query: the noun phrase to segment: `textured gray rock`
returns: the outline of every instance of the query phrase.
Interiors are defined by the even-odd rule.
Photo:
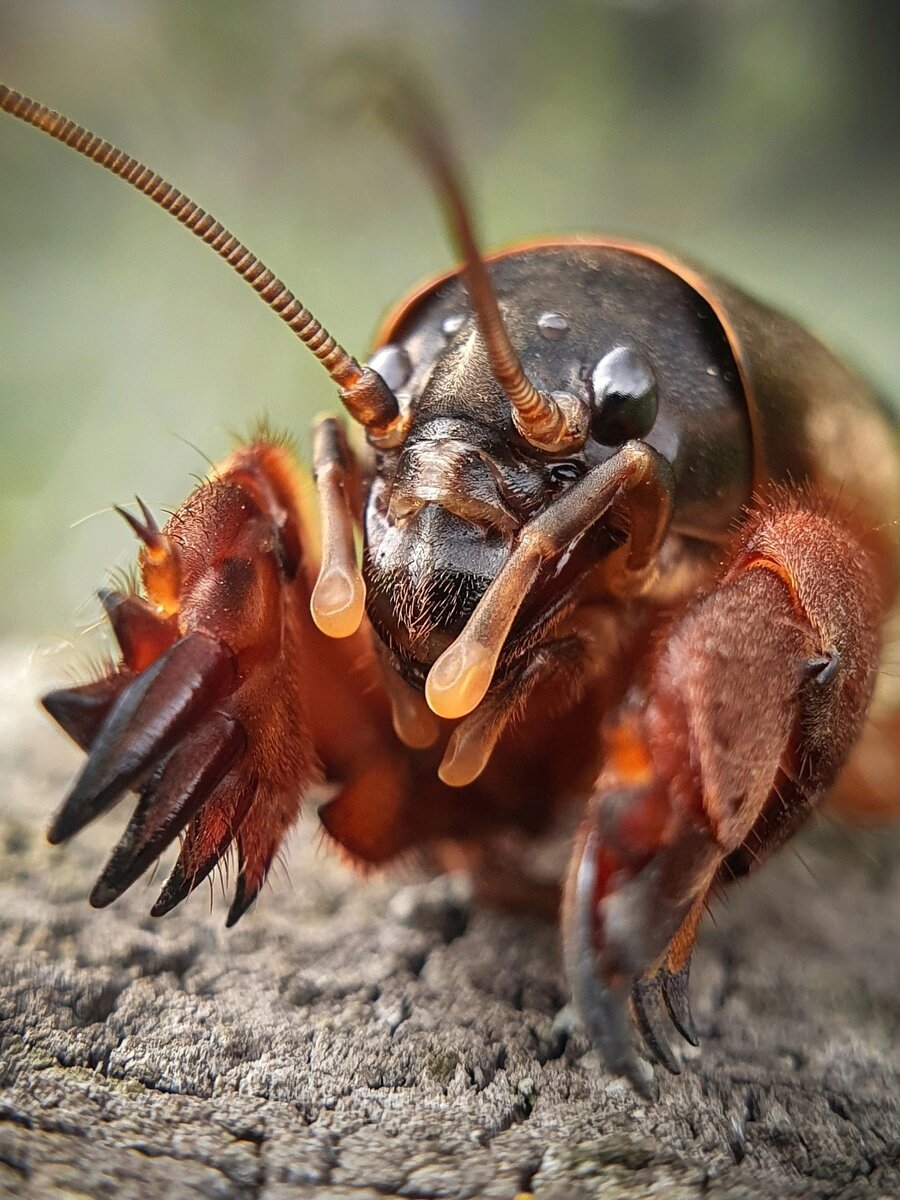
[[[900,1195],[900,954],[900,841],[896,835],[865,835],[822,824],[802,841],[802,859],[789,850],[715,911],[695,958],[693,1003],[704,1044],[678,1079],[663,1079],[661,1102],[649,1108],[600,1070],[579,1034],[568,1036],[553,1021],[565,999],[555,932],[532,921],[467,910],[460,888],[418,881],[410,872],[362,881],[320,848],[311,813],[259,904],[230,934],[223,927],[226,906],[199,893],[162,922],[146,915],[155,892],[141,885],[104,913],[89,910],[86,892],[124,818],[119,810],[60,852],[44,844],[42,828],[78,758],[34,708],[39,673],[20,650],[8,649],[0,662],[0,751],[4,796],[0,821],[0,1194],[54,1198],[74,1195],[356,1200],[387,1196],[508,1198],[532,1190],[540,1200],[589,1197],[868,1197]]]

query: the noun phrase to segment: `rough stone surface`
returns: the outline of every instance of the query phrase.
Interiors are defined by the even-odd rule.
[[[155,892],[139,884],[112,909],[94,913],[85,902],[89,887],[124,819],[120,809],[59,851],[46,846],[41,828],[76,766],[77,755],[34,708],[40,673],[21,650],[8,649],[0,662],[0,751],[4,794],[0,822],[0,1195],[43,1197],[185,1197],[356,1200],[387,1196],[510,1199],[521,1191],[549,1200],[595,1197],[888,1197],[900,1195],[900,954],[900,843],[896,835],[864,835],[820,824],[794,853],[788,850],[714,913],[695,958],[693,1005],[704,1043],[678,1079],[663,1079],[660,1103],[648,1107],[600,1070],[579,1033],[567,1036],[555,1018],[565,999],[555,932],[532,921],[476,911],[468,919],[461,889],[404,875],[361,881],[320,848],[311,813],[262,900],[230,934],[222,927],[226,905],[199,894],[162,922],[147,916]]]

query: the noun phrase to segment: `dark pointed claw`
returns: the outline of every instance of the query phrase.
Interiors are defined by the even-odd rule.
[[[230,928],[235,925],[254,902],[258,895],[264,881],[264,874],[255,887],[249,887],[243,868],[239,873],[237,878],[234,897],[225,922],[226,928]]]
[[[233,688],[235,681],[234,657],[222,643],[204,633],[192,632],[181,639],[131,682],[113,704],[91,745],[89,757],[73,788],[53,818],[47,836],[55,844],[71,836],[105,811],[145,772],[164,757],[196,721]]]
[[[649,1051],[667,1069],[677,1074],[681,1068],[664,1032],[659,990],[678,1030],[695,1045],[696,1037],[687,1000],[687,971],[661,972],[652,986],[641,982],[655,963],[663,960],[676,935],[683,929],[704,883],[712,877],[719,860],[719,849],[708,830],[693,822],[683,822],[674,836],[660,840],[653,790],[647,787],[606,791],[584,827],[575,871],[570,875],[563,912],[563,933],[567,969],[574,1000],[591,1037],[609,1069],[626,1077],[643,1097],[651,1094],[652,1069],[638,1058],[628,1036],[633,1031],[625,1009],[631,996],[634,1016]],[[641,841],[639,816],[649,821],[650,834]]]
[[[690,959],[677,972],[661,971],[659,977],[663,998],[670,1017],[677,1030],[691,1046],[698,1047],[700,1043],[690,1006],[689,991]]]
[[[151,916],[160,917],[168,913],[182,901],[206,878],[227,852],[232,844],[249,809],[254,797],[254,789],[246,789],[234,797],[225,830],[210,847],[202,844],[204,837],[204,815],[206,810],[202,807],[189,827],[178,858],[156,901],[151,909]]]
[[[185,899],[211,872],[226,852],[233,839],[233,835],[228,833],[192,871],[186,864],[184,850],[175,864],[151,910],[152,917],[160,917],[167,914]]]
[[[154,515],[141,497],[136,495],[135,500],[141,511],[146,527],[156,534],[160,532],[158,523]]]
[[[247,848],[239,837],[239,868],[233,901],[226,919],[226,928],[232,928],[255,901],[263,887],[277,847],[277,842],[272,841],[267,850],[255,846],[252,853],[248,855]]]
[[[602,986],[596,972],[592,969],[590,977],[581,981],[588,986],[576,987],[573,982],[573,995],[592,1043],[600,1054],[608,1070],[626,1079],[642,1098],[654,1102],[659,1098],[659,1092],[652,1068],[637,1055],[632,1045],[631,1027],[628,1017],[626,992],[618,993]]]
[[[113,505],[114,510],[121,515],[138,538],[152,551],[161,552],[165,547],[165,537],[160,531],[157,523],[147,507],[140,499],[136,498],[144,518],[143,522],[138,518],[119,505]]]
[[[568,908],[565,944],[567,971],[576,1007],[592,1042],[610,1071],[627,1079],[639,1095],[648,1100],[657,1100],[658,1092],[652,1069],[637,1056],[633,1047],[627,1005],[630,987],[626,979],[615,983],[605,982],[598,967],[593,925],[596,884],[597,834],[592,831],[588,836],[578,867],[573,902]]]
[[[662,1001],[660,984],[657,977],[639,980],[632,989],[631,1000],[637,1026],[646,1046],[657,1062],[672,1074],[681,1074],[681,1062],[667,1039],[662,1022]]]
[[[89,683],[69,688],[55,690],[42,697],[41,704],[48,713],[82,750],[88,750],[116,700],[133,678],[132,672],[123,671]]]
[[[107,906],[134,883],[197,813],[244,749],[246,738],[243,728],[236,720],[219,713],[212,713],[168,758],[161,769],[142,790],[140,801],[122,838],[114,850],[90,895],[90,903],[95,907]]]
[[[201,870],[194,876],[188,875],[180,859],[176,862],[159,895],[151,910],[151,915],[155,917],[161,917],[170,911],[189,895],[192,890],[207,876],[218,860],[218,856],[212,855],[205,870]]]

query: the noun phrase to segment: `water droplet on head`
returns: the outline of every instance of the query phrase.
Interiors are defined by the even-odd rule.
[[[558,312],[546,311],[538,318],[537,325],[539,331],[546,340],[553,341],[560,340],[569,329],[568,320]]]
[[[451,314],[442,320],[441,329],[443,334],[448,338],[456,335],[462,327],[465,322],[465,317],[461,314]]]

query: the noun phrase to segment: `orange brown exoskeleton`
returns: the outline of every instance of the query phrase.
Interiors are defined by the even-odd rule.
[[[162,914],[184,899],[234,846],[239,866],[229,925],[251,905],[308,792],[323,781],[335,790],[319,814],[327,833],[358,863],[382,865],[415,848],[469,862],[491,896],[505,891],[491,854],[504,833],[537,838],[575,811],[580,823],[561,902],[564,957],[577,1009],[607,1065],[649,1096],[653,1076],[630,1042],[628,1007],[651,1055],[672,1071],[680,1067],[665,1030],[664,1009],[686,1040],[697,1041],[688,1001],[688,970],[697,924],[709,897],[784,842],[837,786],[846,809],[856,796],[869,814],[897,809],[898,707],[877,694],[877,719],[864,728],[883,654],[882,633],[896,596],[900,475],[896,424],[867,386],[798,326],[719,280],[647,246],[590,238],[533,243],[481,257],[457,172],[435,116],[400,85],[380,101],[433,179],[464,265],[410,295],[385,323],[368,365],[360,365],[231,233],[145,166],[40,105],[0,86],[0,106],[124,177],[214,248],[255,289],[323,363],[366,441],[354,452],[335,417],[321,419],[313,437],[322,554],[314,556],[297,465],[287,447],[263,434],[230,454],[160,530],[147,508],[126,517],[139,539],[143,594],[101,592],[122,659],[97,681],[48,694],[43,704],[89,757],[48,830],[51,841],[65,840],[131,790],[139,795],[133,817],[90,895],[98,907],[114,901],[179,837],[181,852],[152,912]],[[524,864],[509,894],[541,897]]]

